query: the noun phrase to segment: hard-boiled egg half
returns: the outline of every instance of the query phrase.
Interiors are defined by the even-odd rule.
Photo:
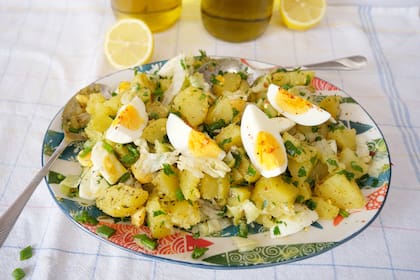
[[[109,144],[107,144],[99,140],[94,146],[92,150],[91,157],[92,165],[93,163],[92,169],[98,171],[105,179],[108,183],[112,185],[118,182],[121,177],[126,173],[127,173],[127,169],[123,166],[114,153],[108,147]]]
[[[241,122],[241,136],[244,147],[252,163],[262,176],[267,177],[274,177],[279,175],[285,171],[287,167],[287,156],[283,141],[278,126],[273,125],[269,118],[254,104],[248,104],[244,111]]]
[[[283,115],[299,124],[307,126],[313,126],[321,124],[330,119],[331,115],[326,111],[313,104],[307,100],[299,96],[293,94],[284,89],[277,86],[271,83],[267,92],[267,97],[270,103],[277,111]]]
[[[93,200],[96,199],[98,193],[101,189],[105,189],[109,186],[107,182],[98,170],[94,170],[93,168],[88,168],[82,175],[81,181],[79,187],[79,197],[85,199],[89,200]]]
[[[195,130],[188,125],[179,117],[171,112],[168,117],[166,128],[168,138],[173,147],[184,155],[194,157],[207,157],[216,159],[221,160],[225,157],[226,153],[218,146],[216,142],[204,133],[199,131]]]
[[[136,139],[140,137],[148,121],[148,114],[147,116],[145,105],[141,99],[136,96],[129,103],[124,105],[119,109],[115,118],[107,130],[105,134],[105,138],[116,143],[124,144],[132,142]]]

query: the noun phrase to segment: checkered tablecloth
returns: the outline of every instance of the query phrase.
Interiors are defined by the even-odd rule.
[[[316,257],[288,264],[257,269],[235,270],[210,270],[163,262],[134,254],[104,243],[76,227],[56,205],[44,181],[36,190],[0,251],[0,279],[10,279],[13,268],[22,267],[27,274],[26,279],[288,279],[420,279],[420,34],[419,1],[372,1],[372,6],[366,1],[331,1],[324,19],[320,25],[306,32],[295,32],[288,30],[282,25],[277,8],[269,27],[263,36],[254,41],[238,44],[219,41],[207,34],[200,22],[199,1],[184,1],[181,19],[171,29],[155,35],[154,61],[170,58],[179,53],[196,54],[200,48],[210,55],[237,56],[283,65],[298,64],[357,54],[365,55],[370,62],[365,69],[353,72],[319,72],[318,75],[341,88],[357,100],[377,122],[389,146],[393,163],[391,185],[386,203],[378,218],[363,232],[346,243]],[[44,134],[50,122],[66,101],[80,88],[102,76],[116,71],[106,61],[103,50],[104,35],[115,20],[108,0],[20,0],[0,0],[0,214],[5,211],[41,166],[41,151]],[[35,252],[32,258],[23,262],[19,260],[19,250],[31,244]]]

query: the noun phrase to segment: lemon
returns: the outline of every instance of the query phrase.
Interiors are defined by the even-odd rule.
[[[291,29],[296,30],[306,30],[315,26],[321,21],[325,14],[327,4],[325,0],[281,0],[280,7],[280,13],[283,21],[286,26]]]
[[[110,64],[119,69],[128,68],[143,64],[148,62],[152,56],[154,48],[154,40],[152,32],[146,23],[138,19],[131,19],[122,19],[115,23],[109,30],[106,35],[105,42],[105,54]]]

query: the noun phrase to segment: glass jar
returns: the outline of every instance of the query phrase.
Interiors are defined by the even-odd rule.
[[[252,40],[258,37],[264,33],[271,19],[273,8],[273,0],[201,0],[201,16],[203,25],[209,33],[215,37],[226,41],[235,42],[240,42]]]
[[[140,19],[146,22],[152,32],[157,32],[165,30],[171,26],[179,19],[181,12],[182,0],[111,0],[112,9],[117,18],[127,18],[127,17]]]

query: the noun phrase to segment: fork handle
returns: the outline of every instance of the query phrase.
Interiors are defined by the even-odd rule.
[[[328,61],[317,63],[304,65],[303,64],[301,68],[305,69],[316,70],[355,70],[360,69],[366,65],[367,61],[366,57],[358,55],[355,56],[345,57]]]
[[[8,209],[3,213],[0,219],[0,248],[4,242],[7,238],[15,223],[21,213],[27,202],[40,182],[48,173],[51,166],[58,157],[64,150],[68,145],[68,141],[64,138],[62,142],[57,147],[54,152],[49,159],[42,168],[38,172],[24,190]]]

